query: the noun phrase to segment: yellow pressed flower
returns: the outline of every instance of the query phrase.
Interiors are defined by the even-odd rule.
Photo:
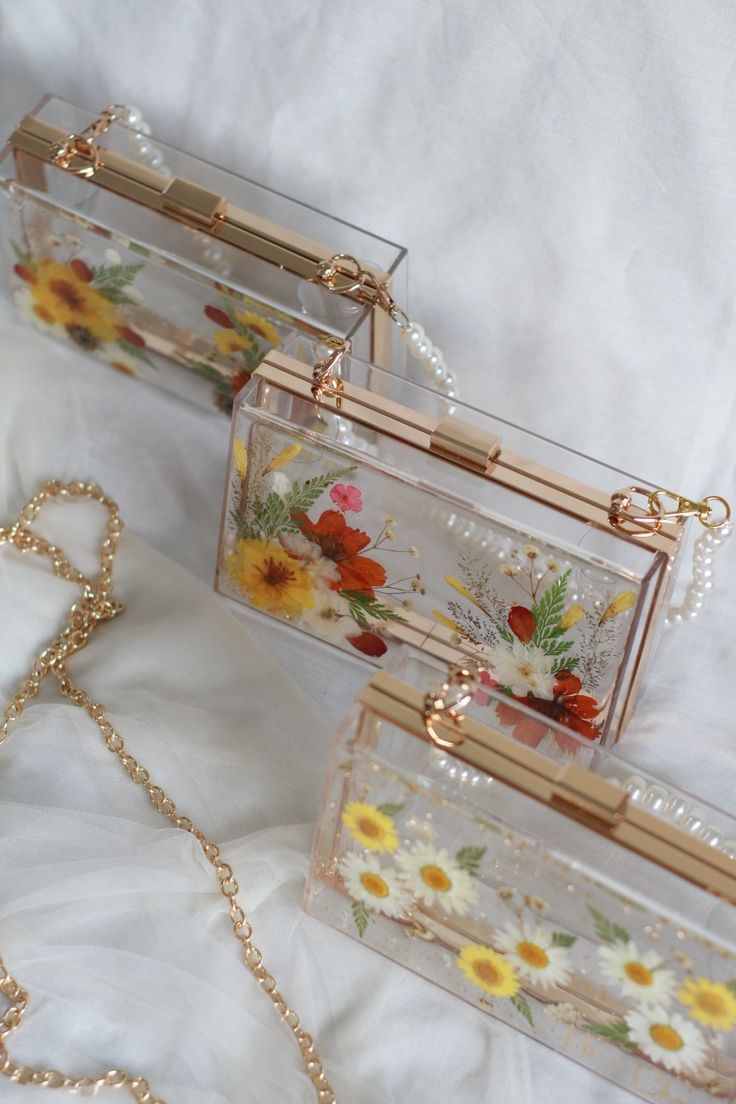
[[[585,611],[581,605],[576,603],[569,608],[559,623],[559,627],[566,630],[578,623],[584,616]]]
[[[608,605],[601,618],[601,624],[630,609],[636,604],[637,596],[634,591],[620,591]]]
[[[253,343],[248,337],[233,330],[223,329],[215,330],[213,340],[218,352],[223,356],[229,356],[248,348],[252,347]]]
[[[293,444],[284,448],[270,461],[265,470],[266,474],[274,471],[289,464],[301,451],[301,446],[298,444]]]
[[[461,948],[457,964],[468,979],[474,984],[493,996],[512,997],[518,993],[519,984],[515,969],[505,957],[489,947],[474,944],[470,944]]]
[[[229,575],[257,608],[287,617],[297,617],[306,609],[311,609],[314,604],[312,577],[299,561],[291,558],[278,543],[271,540],[253,539],[239,539],[231,553],[226,558],[226,567]]]
[[[717,1030],[728,1031],[736,1024],[736,995],[725,985],[700,977],[695,980],[687,979],[677,994],[680,1001],[689,1007],[689,1015],[700,1022]]]
[[[354,839],[368,850],[392,852],[398,848],[398,838],[396,825],[393,818],[380,811],[376,806],[362,802],[355,801],[347,804],[342,814],[342,821]]]
[[[72,339],[85,348],[94,348],[100,344],[115,341],[120,335],[121,324],[112,303],[90,285],[91,273],[81,262],[77,272],[71,267],[54,261],[42,260],[38,265],[31,291],[37,313],[42,319],[52,321],[65,327]]]
[[[273,345],[279,344],[280,338],[277,330],[267,319],[252,311],[242,311],[234,315],[239,323],[250,330],[263,340]]]
[[[248,468],[248,456],[247,447],[244,441],[239,438],[235,438],[232,448],[232,457],[238,474],[241,479],[245,479]]]
[[[462,635],[464,635],[464,630],[453,620],[440,611],[433,609],[432,614],[434,620],[444,627],[455,633]]]
[[[450,575],[445,575],[445,581],[464,598],[483,611],[482,606],[469,589],[462,584],[458,579]]]

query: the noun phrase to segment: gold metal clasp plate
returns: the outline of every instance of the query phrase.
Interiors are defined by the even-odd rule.
[[[226,202],[224,197],[180,178],[173,178],[162,195],[162,206],[165,211],[188,223],[211,231],[215,229],[225,213]]]
[[[483,473],[488,473],[501,450],[501,442],[497,435],[491,434],[453,416],[446,416],[440,420],[430,437],[430,451],[461,463]]]
[[[553,784],[551,801],[556,807],[564,806],[574,815],[582,813],[586,819],[591,817],[608,827],[614,826],[625,814],[629,794],[618,786],[592,773],[575,762],[569,762],[560,770]]]

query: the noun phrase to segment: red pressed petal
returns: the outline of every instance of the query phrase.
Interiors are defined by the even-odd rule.
[[[359,556],[353,556],[337,563],[339,579],[333,589],[338,590],[354,590],[372,594],[375,588],[383,586],[386,582],[387,576],[385,568],[379,563],[367,557]]]
[[[241,389],[251,378],[251,372],[244,370],[235,374],[230,381],[231,390],[233,395],[237,394]]]
[[[85,262],[78,258],[74,258],[70,263],[70,268],[78,278],[88,283],[92,282],[93,276],[93,272]]]
[[[130,344],[136,347],[141,348],[145,347],[145,340],[139,333],[127,326],[120,326],[119,331],[120,337]]]
[[[536,621],[531,611],[525,607],[516,605],[511,608],[508,615],[508,624],[515,636],[524,643],[528,644],[534,634],[536,627]]]
[[[566,710],[563,716],[559,718],[560,723],[566,727],[588,739],[593,740],[597,739],[599,735],[599,731],[598,727],[590,722],[575,715],[572,711]]]
[[[496,707],[496,716],[500,723],[511,729],[513,738],[527,746],[536,747],[540,742],[547,730],[547,726],[527,716],[510,704],[498,703]]]
[[[573,696],[579,693],[582,685],[581,680],[571,672],[566,670],[560,670],[556,675],[556,681],[554,691],[554,697],[564,697]]]
[[[17,276],[28,283],[35,283],[35,277],[34,275],[28,266],[21,264],[16,264],[14,267],[14,271]]]
[[[228,329],[234,328],[234,324],[227,314],[221,309],[215,306],[206,305],[204,309],[204,312],[208,318],[218,326]]]
[[[368,631],[346,637],[347,641],[355,648],[364,654],[373,657],[379,657],[385,654],[387,650],[387,646],[383,639],[377,635]]]

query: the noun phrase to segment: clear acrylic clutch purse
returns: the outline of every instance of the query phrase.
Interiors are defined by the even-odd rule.
[[[230,412],[232,400],[267,351],[293,332],[348,338],[370,360],[430,379],[433,386],[453,392],[453,381],[438,350],[392,301],[406,303],[407,250],[152,138],[137,109],[114,106],[96,115],[57,97],[47,97],[15,127],[0,155],[0,218],[13,298],[20,316],[36,328],[98,356],[122,372],[164,386],[186,398]]]
[[[646,1100],[698,1104],[736,1099],[736,822],[733,817],[641,774],[616,755],[587,744],[562,726],[483,684],[471,664],[446,679],[424,661],[409,659],[398,678],[385,671],[375,673],[336,735],[310,871],[305,908],[313,915]],[[538,749],[530,748],[511,734],[534,728],[543,734]]]
[[[348,353],[344,346],[330,350],[299,339],[266,357],[236,402],[216,583],[223,594],[380,665],[392,666],[398,646],[409,643],[447,662],[467,654],[484,656],[487,685],[592,741],[616,739],[665,613],[688,517],[696,513],[706,526],[716,526],[728,516],[722,500],[690,503],[487,414],[442,397]],[[714,527],[706,529],[698,555],[720,539]]]

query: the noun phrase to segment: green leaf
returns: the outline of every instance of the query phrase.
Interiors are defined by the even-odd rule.
[[[631,941],[631,937],[627,930],[612,922],[596,909],[589,905],[588,909],[595,923],[596,933],[602,941],[612,943],[627,943]]]
[[[402,803],[384,803],[376,807],[383,815],[393,818],[397,816],[406,806]]]
[[[352,905],[352,914],[361,939],[363,938],[373,911],[362,902],[354,901]]]
[[[552,945],[559,947],[570,947],[574,945],[576,941],[576,937],[567,933],[557,932],[552,933]]]
[[[487,848],[483,847],[465,846],[458,850],[455,856],[455,860],[459,866],[472,876],[477,876],[478,870],[482,859],[486,852]]]
[[[131,251],[139,254],[145,257],[150,257],[151,253],[150,249],[142,245],[135,242],[130,242],[128,247]]]
[[[245,539],[252,539],[254,535],[252,530],[245,520],[245,519],[238,515],[235,510],[231,510],[230,515],[232,521],[238,531],[239,536]]]
[[[133,282],[138,273],[145,267],[143,263],[128,265],[119,264],[108,266],[96,266],[92,268],[92,285],[98,290],[107,296],[109,292],[120,291]]]
[[[555,660],[552,667],[552,673],[555,674],[563,670],[568,671],[573,671],[578,665],[580,661],[578,657],[562,657]]]
[[[506,642],[510,644],[513,644],[515,638],[509,629],[502,625],[497,625],[496,627],[500,637]]]
[[[119,337],[116,342],[120,348],[124,350],[127,354],[144,363],[153,369],[157,370],[157,366],[146,353],[145,349],[136,345],[122,337]]]
[[[732,980],[724,983],[727,989],[736,997],[736,980]]]
[[[567,587],[572,569],[568,569],[545,591],[538,603],[533,606],[531,611],[536,624],[536,628],[530,641],[531,645],[541,647],[545,654],[549,654],[547,648],[565,631],[560,629],[559,623],[564,613],[565,599]]]
[[[585,1025],[585,1029],[594,1034],[630,1051],[635,1051],[638,1045],[629,1038],[629,1025],[624,1021],[618,1021],[611,1024],[600,1024],[590,1023]]]
[[[396,611],[383,604],[373,596],[359,591],[345,590],[340,593],[349,602],[351,615],[361,628],[370,628],[370,619],[380,621],[389,621],[405,623],[406,619]]]
[[[10,244],[17,259],[21,264],[26,265],[30,264],[31,258],[30,253],[24,252],[14,240],[10,239]]]
[[[523,1017],[528,1021],[531,1026],[534,1026],[534,1023],[531,1010],[527,1000],[523,994],[519,993],[515,996],[510,998],[510,1002]]]
[[[294,484],[288,497],[290,512],[295,513],[304,513],[315,503],[326,489],[342,478],[350,477],[355,470],[355,466],[331,471],[314,477],[301,484]]]

